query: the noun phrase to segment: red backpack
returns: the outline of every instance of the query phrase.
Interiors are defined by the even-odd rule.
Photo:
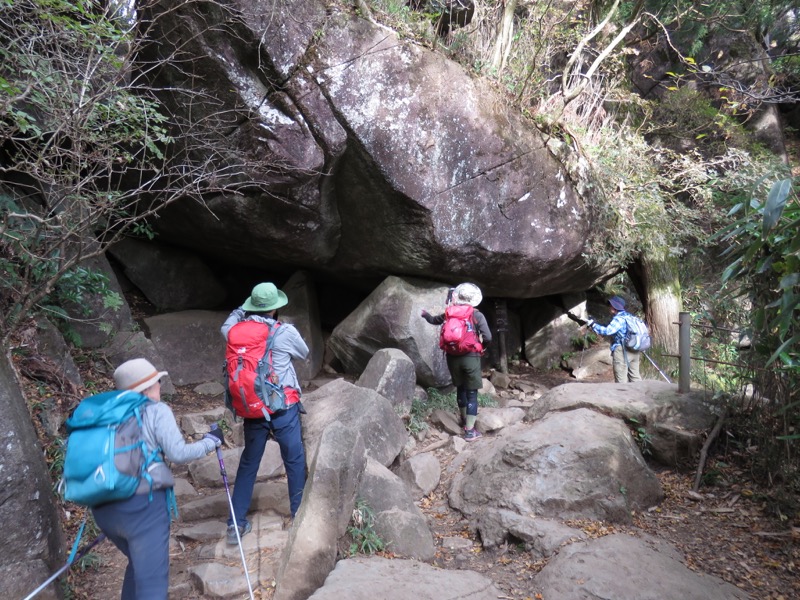
[[[225,402],[229,409],[237,415],[244,418],[265,418],[270,421],[269,415],[287,408],[287,393],[281,385],[272,365],[272,350],[276,333],[281,323],[277,322],[272,326],[258,321],[241,321],[228,330],[224,372]]]
[[[445,319],[440,332],[440,346],[447,354],[456,355],[464,355],[470,353],[481,353],[483,348],[478,336],[473,316],[474,309],[471,305],[458,304],[449,306],[445,310]]]

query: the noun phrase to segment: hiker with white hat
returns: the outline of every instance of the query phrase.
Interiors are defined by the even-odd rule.
[[[640,352],[626,347],[625,342],[628,331],[628,323],[626,317],[630,315],[626,310],[626,302],[621,296],[613,296],[608,301],[609,309],[613,317],[607,326],[600,325],[590,318],[586,325],[599,335],[611,337],[611,348],[613,370],[615,382],[627,382],[640,381]]]
[[[271,434],[279,445],[287,477],[291,518],[293,520],[301,502],[306,479],[306,461],[301,432],[300,415],[303,407],[300,402],[301,388],[291,359],[305,360],[309,353],[308,346],[293,325],[278,321],[277,311],[289,302],[287,296],[270,281],[255,286],[243,305],[232,312],[220,329],[227,342],[226,362],[229,352],[235,357],[237,350],[232,343],[234,337],[247,341],[252,348],[254,339],[260,339],[262,352],[266,344],[267,352],[255,359],[269,366],[271,382],[284,397],[284,406],[274,412],[255,397],[253,404],[247,405],[240,394],[253,398],[254,390],[231,389],[239,397],[233,403],[236,414],[243,417],[245,443],[239,463],[231,502],[239,535],[234,528],[234,517],[228,519],[227,543],[235,546],[242,536],[251,531],[252,526],[246,517],[251,502],[255,481],[267,442]],[[248,414],[247,410],[256,404],[263,413]],[[243,364],[234,373],[237,378],[245,376]],[[228,386],[236,386],[236,382],[230,381]],[[262,381],[258,388],[267,387]]]
[[[225,441],[220,430],[211,431],[194,444],[186,442],[170,407],[161,402],[160,378],[167,376],[167,372],[158,370],[145,358],[137,358],[125,362],[116,369],[113,375],[116,389],[138,392],[148,398],[141,411],[141,438],[145,445],[144,451],[149,455],[159,457],[147,471],[147,480],[143,476],[134,495],[128,498],[94,506],[92,512],[96,523],[107,537],[128,559],[121,594],[122,599],[167,600],[169,580],[169,542],[171,510],[176,510],[173,488],[175,478],[163,458],[176,463],[187,463],[215,451]]]
[[[464,430],[464,439],[470,442],[483,436],[475,427],[478,411],[478,392],[482,385],[481,357],[486,346],[493,338],[484,314],[476,309],[482,300],[482,294],[478,286],[471,283],[463,283],[452,290],[448,296],[448,306],[443,314],[433,316],[423,309],[421,315],[430,324],[443,326],[440,333],[440,347],[445,351],[446,359],[453,383],[456,387],[456,398],[459,409],[460,423]]]

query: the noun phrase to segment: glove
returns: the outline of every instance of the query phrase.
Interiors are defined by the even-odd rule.
[[[224,442],[224,438],[223,431],[216,425],[207,433],[203,437],[203,439],[209,439],[213,441],[215,445],[215,448],[219,448]]]
[[[422,317],[427,319],[430,315],[427,311],[423,309],[421,312],[421,315]]]
[[[568,310],[565,314],[568,318],[582,326],[585,326],[589,323],[585,320],[580,318]]]

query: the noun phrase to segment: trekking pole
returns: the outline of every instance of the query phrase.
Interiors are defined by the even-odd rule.
[[[51,583],[57,579],[60,575],[66,571],[77,561],[81,559],[94,547],[106,539],[105,534],[101,534],[79,552],[75,553],[75,549],[80,538],[80,534],[76,541],[76,545],[73,550],[65,565],[64,565],[49,578],[36,589],[27,596],[26,596],[24,600],[29,600],[33,598],[41,592]]]
[[[661,369],[646,352],[642,352],[642,353],[658,371],[664,378],[667,382],[671,384],[672,382],[667,376]]]
[[[563,303],[562,304],[562,310],[567,317],[582,327],[587,325],[588,321],[581,318],[576,315],[568,310],[564,310]],[[584,335],[584,342],[581,346],[581,355],[579,363],[579,369],[582,365],[582,362],[586,348],[586,340],[589,335]]]
[[[221,450],[218,446],[216,452],[220,468],[220,471],[224,485],[229,504],[230,512],[234,528],[247,582],[250,599],[254,600],[254,596],[244,553],[238,525],[235,514],[226,471]],[[213,423],[210,428],[214,430],[218,428],[217,424]]]

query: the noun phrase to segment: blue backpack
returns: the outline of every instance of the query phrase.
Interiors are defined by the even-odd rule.
[[[131,497],[136,493],[142,479],[152,482],[147,469],[152,463],[161,461],[159,448],[148,454],[146,444],[142,436],[142,413],[150,399],[138,392],[113,390],[85,398],[66,422],[68,436],[63,475],[60,487],[66,500],[90,507]]]
[[[651,347],[651,338],[647,327],[643,320],[633,315],[628,314],[624,316],[627,328],[625,336],[625,344],[626,348],[636,351],[644,352]]]

